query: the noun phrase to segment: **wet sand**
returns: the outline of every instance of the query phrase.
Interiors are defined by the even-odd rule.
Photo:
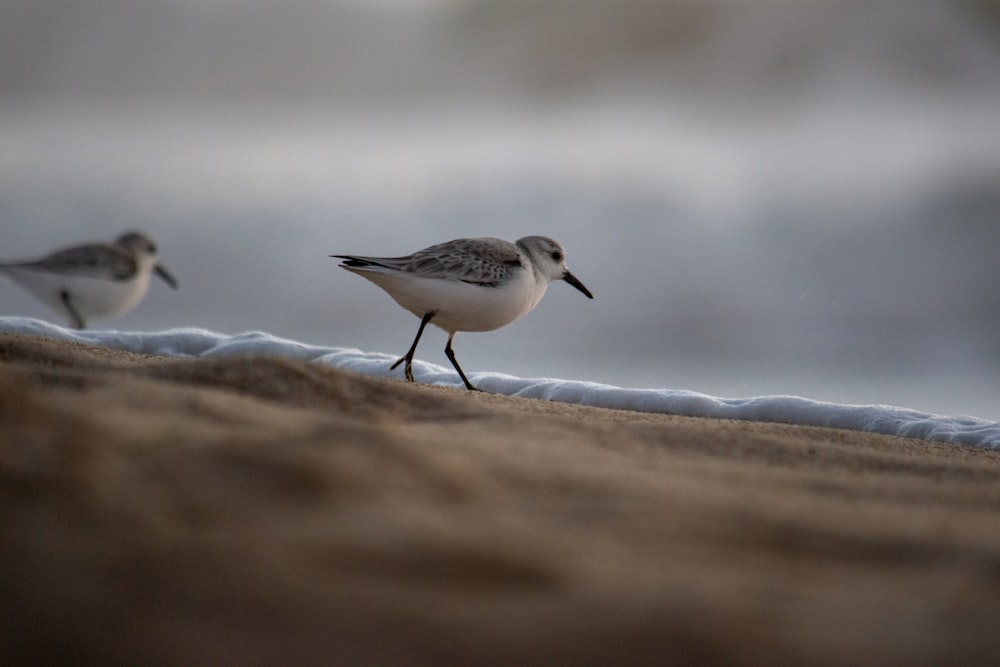
[[[308,363],[276,359],[169,359],[14,335],[1,335],[0,351],[0,664],[150,665],[519,664],[699,664],[940,665],[1000,663],[1000,452],[832,429],[654,415],[550,403],[363,377]]]

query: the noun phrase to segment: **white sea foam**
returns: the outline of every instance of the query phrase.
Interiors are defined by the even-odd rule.
[[[952,443],[1000,450],[1000,423],[968,416],[941,416],[888,405],[848,405],[817,401],[797,396],[774,395],[743,398],[722,398],[690,391],[670,389],[630,389],[595,383],[544,378],[527,379],[491,372],[469,373],[471,380],[484,390],[501,394],[592,406],[699,417],[734,419],[831,427]],[[179,328],[156,332],[76,331],[34,319],[19,317],[0,317],[0,332],[25,334],[99,345],[144,354],[183,357],[244,357],[267,356],[307,360],[370,376],[402,378],[402,371],[390,371],[389,366],[397,359],[395,355],[367,352],[352,348],[337,348],[308,345],[257,331],[227,335],[196,328]],[[434,385],[460,387],[462,383],[453,370],[415,360],[413,370],[417,381]]]

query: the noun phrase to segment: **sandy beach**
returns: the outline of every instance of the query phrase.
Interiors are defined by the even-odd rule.
[[[0,665],[73,665],[660,664],[972,665],[1000,662],[1000,452],[832,429],[614,411],[368,378],[306,362],[261,358],[192,360],[145,356],[24,336],[2,335],[0,347]]]

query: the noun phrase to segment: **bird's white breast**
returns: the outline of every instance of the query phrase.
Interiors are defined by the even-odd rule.
[[[547,281],[538,282],[530,270],[522,268],[511,274],[509,279],[495,286],[488,286],[456,280],[421,277],[412,273],[396,271],[355,271],[360,275],[380,286],[403,308],[420,317],[431,311],[436,312],[431,323],[447,331],[490,331],[511,323],[529,312],[539,303],[547,288]]]
[[[140,271],[137,276],[129,280],[111,280],[78,275],[64,275],[42,271],[10,267],[5,270],[9,277],[27,290],[42,302],[60,312],[65,311],[61,293],[68,292],[75,308],[85,317],[114,317],[127,311],[136,306],[143,298],[148,290],[150,279],[149,271]]]

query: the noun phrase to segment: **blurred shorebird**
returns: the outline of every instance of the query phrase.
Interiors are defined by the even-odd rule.
[[[459,239],[431,246],[410,255],[392,258],[349,255],[330,255],[343,260],[340,266],[369,280],[383,289],[401,306],[421,319],[416,336],[408,352],[391,366],[393,370],[403,362],[406,379],[413,382],[411,365],[415,351],[426,324],[431,323],[449,333],[445,353],[468,389],[475,390],[456,360],[451,344],[456,333],[494,330],[514,321],[531,311],[541,300],[550,282],[562,279],[592,299],[594,295],[566,268],[564,249],[553,239],[541,236],[527,236],[513,243],[493,238]]]
[[[68,316],[72,324],[79,329],[85,328],[88,320],[117,317],[134,308],[147,293],[150,281],[150,274],[154,272],[176,290],[178,281],[156,260],[156,247],[150,236],[134,231],[123,234],[113,243],[99,243],[76,246],[60,250],[40,259],[0,264],[0,272],[55,310]]]

